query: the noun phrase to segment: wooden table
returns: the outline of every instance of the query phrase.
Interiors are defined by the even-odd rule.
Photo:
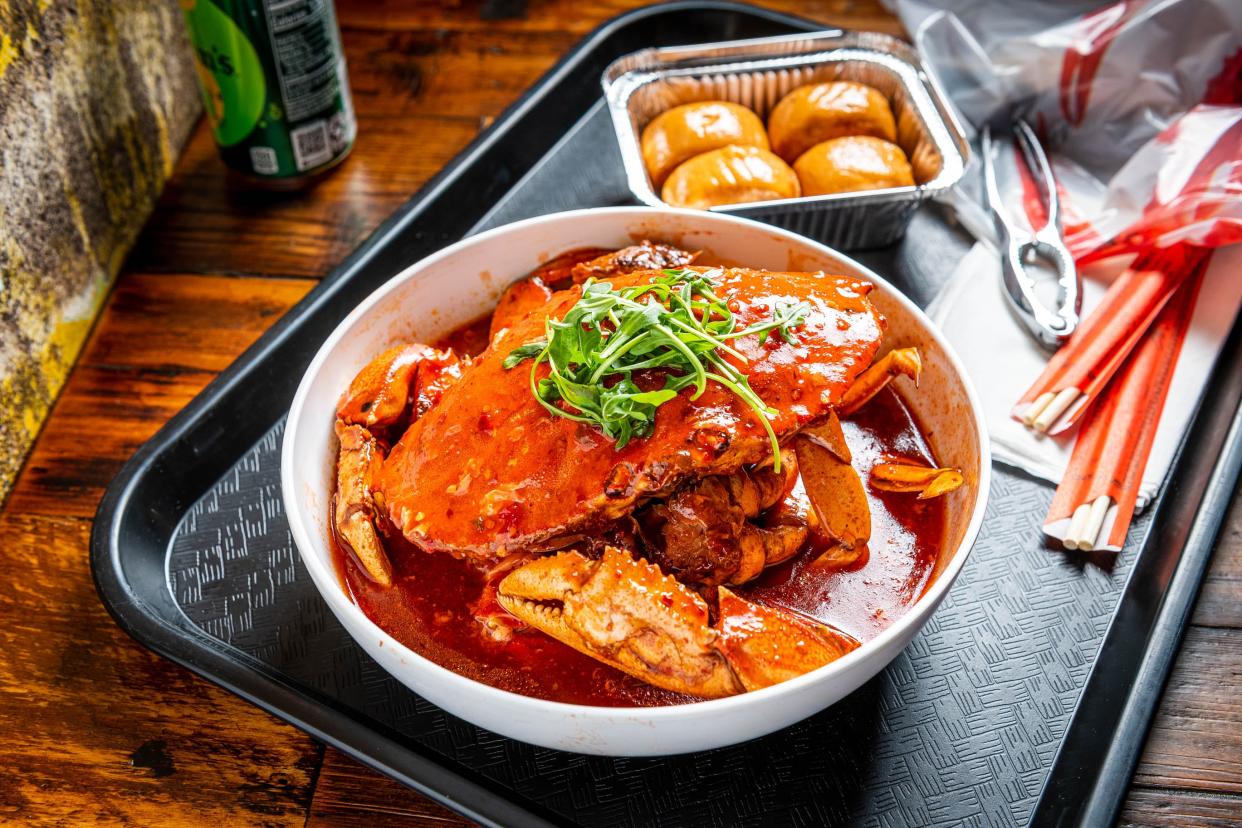
[[[459,825],[460,818],[135,644],[116,627],[99,602],[89,573],[87,545],[91,521],[105,486],[130,454],[310,288],[591,27],[635,4],[627,0],[562,0],[528,5],[521,0],[431,4],[337,1],[361,131],[353,158],[315,190],[295,196],[267,196],[228,187],[206,128],[195,132],[147,232],[129,258],[106,309],[0,517],[0,642],[0,820],[159,824],[227,819],[239,824],[373,824],[378,818]],[[1127,800],[1123,822],[1139,824],[1237,824],[1242,814],[1242,510],[1236,501]],[[899,25],[872,0],[779,1],[771,4],[836,25],[899,32]]]

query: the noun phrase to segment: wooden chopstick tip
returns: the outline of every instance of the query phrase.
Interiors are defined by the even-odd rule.
[[[1046,433],[1079,398],[1082,392],[1078,388],[1068,387],[1057,392],[1044,408],[1033,417],[1031,427],[1041,433]]]
[[[1108,512],[1114,502],[1109,495],[1101,495],[1093,500],[1079,504],[1075,509],[1068,529],[1062,543],[1067,550],[1092,551],[1100,546],[1100,538]]]
[[[1053,392],[1046,392],[1033,401],[1022,414],[1021,417],[1023,424],[1029,427],[1033,425],[1035,419],[1048,405],[1057,395]]]
[[[1090,504],[1083,503],[1076,507],[1072,516],[1069,528],[1062,541],[1066,549],[1075,550],[1079,549],[1078,539],[1082,534],[1090,512]]]

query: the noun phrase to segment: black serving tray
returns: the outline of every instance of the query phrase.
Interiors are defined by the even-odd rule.
[[[278,467],[284,416],[304,366],[337,322],[372,290],[410,263],[472,232],[531,215],[573,208],[631,203],[600,93],[599,74],[612,59],[638,48],[792,33],[820,28],[807,21],[732,3],[690,2],[643,9],[616,18],[588,36],[337,269],[135,454],[113,482],[100,505],[92,536],[92,565],[100,597],[120,625],[138,641],[372,766],[484,824],[620,824],[856,823],[870,825],[1105,824],[1115,817],[1242,464],[1242,331],[1236,327],[1157,503],[1133,526],[1128,550],[1119,557],[1075,557],[1043,548],[1039,526],[1051,497],[1050,487],[998,466],[984,528],[962,576],[929,624],[887,670],[835,707],[780,733],[732,748],[666,759],[605,759],[535,748],[477,729],[414,696],[370,661],[337,624],[301,568],[283,516]],[[899,245],[857,256],[923,304],[929,301],[970,243],[933,207],[925,207]]]

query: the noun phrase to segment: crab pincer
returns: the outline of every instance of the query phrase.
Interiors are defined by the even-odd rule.
[[[860,642],[843,632],[795,613],[758,604],[722,587],[719,591],[719,637],[715,645],[747,691],[752,691],[791,679],[831,662],[860,646]]]
[[[390,348],[372,360],[355,376],[338,408],[337,415],[339,420],[371,429],[392,427],[403,418],[409,409],[410,397],[414,390],[417,371],[421,361],[437,352],[427,346],[415,343]]]
[[[858,642],[844,633],[793,613],[753,603],[726,589],[719,588],[719,619],[712,625],[708,604],[698,593],[662,572],[658,567],[615,547],[607,547],[598,561],[571,550],[537,560],[514,571],[499,584],[497,597],[501,605],[528,625],[588,655],[655,686],[700,697],[717,698],[769,686],[829,663],[858,646]]]

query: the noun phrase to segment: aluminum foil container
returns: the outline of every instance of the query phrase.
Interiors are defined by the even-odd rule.
[[[843,250],[885,246],[901,238],[918,204],[954,186],[963,174],[970,148],[960,127],[933,80],[922,68],[915,51],[898,39],[883,34],[834,30],[810,35],[796,35],[693,46],[641,50],[618,59],[605,70],[602,81],[632,193],[642,204],[663,206],[644,167],[640,147],[641,131],[652,118],[676,105],[705,100],[726,100],[753,109],[766,122],[769,112],[783,96],[800,85],[837,80],[855,81],[874,87],[889,99],[897,123],[897,142],[911,161],[915,186],[721,206],[711,210],[747,217],[783,227]]]

